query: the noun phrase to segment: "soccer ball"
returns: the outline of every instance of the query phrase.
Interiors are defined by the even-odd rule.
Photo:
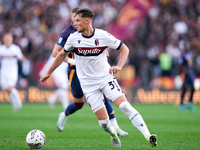
[[[46,140],[45,134],[41,131],[36,129],[31,131],[27,134],[26,139],[26,141],[29,147],[34,148],[40,148],[45,144]]]

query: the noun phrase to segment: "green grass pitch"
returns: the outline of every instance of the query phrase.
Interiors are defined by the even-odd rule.
[[[83,108],[74,114],[69,116],[64,128],[63,132],[58,132],[56,126],[59,113],[63,110],[61,104],[57,103],[54,109],[49,108],[48,104],[26,103],[24,104],[22,109],[18,112],[13,112],[12,109],[11,104],[7,103],[6,104],[0,103],[0,150],[23,150],[30,149],[26,143],[25,139],[28,132],[33,129],[38,129],[44,132],[46,136],[46,144],[40,149],[49,150],[67,150],[65,149],[74,150],[114,150],[114,149],[110,141],[110,135],[101,129],[95,116],[86,103]],[[200,105],[196,105],[196,112],[191,112],[188,110],[184,112],[180,112],[174,105],[154,104],[131,104],[141,113],[151,133],[157,134],[158,138],[158,147],[154,148],[154,150],[200,150]],[[120,111],[117,107],[113,105],[118,123],[121,128],[129,133],[128,137],[121,138],[122,150],[152,150],[148,142],[144,138],[142,134],[132,125],[127,116]]]

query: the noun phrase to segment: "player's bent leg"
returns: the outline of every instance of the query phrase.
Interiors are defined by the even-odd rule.
[[[111,138],[112,145],[115,147],[121,147],[121,143],[119,139],[115,129],[111,124],[109,120],[108,114],[106,110],[105,106],[102,100],[103,100],[103,96],[100,90],[95,90],[91,92],[87,92],[88,89],[86,88],[82,88],[86,90],[85,95],[87,103],[90,105],[92,111],[93,111],[97,118],[99,122],[99,124],[102,129],[110,134]]]
[[[116,148],[121,148],[121,142],[118,136],[117,137],[117,133],[114,127],[112,127],[108,118],[104,120],[99,120],[99,124],[103,130],[109,133],[111,137],[111,141],[112,145]]]
[[[110,120],[112,126],[115,127],[116,130],[118,135],[122,137],[124,137],[128,135],[128,133],[122,130],[119,126],[117,122],[117,119],[116,119],[114,111],[111,105],[106,97],[104,95],[104,103],[106,107],[107,112],[109,116],[109,120]]]
[[[95,113],[96,117],[98,118],[100,127],[105,131],[109,133],[111,137],[111,141],[112,145],[116,148],[120,148],[121,147],[121,143],[117,135],[117,133],[114,127],[112,127],[110,121],[109,121],[107,113],[104,106],[101,108],[96,112]]]

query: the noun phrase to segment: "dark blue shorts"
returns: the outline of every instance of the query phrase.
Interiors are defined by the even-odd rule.
[[[184,80],[183,85],[193,85],[194,83],[194,78],[195,77],[186,75]]]
[[[189,68],[188,69],[188,73],[185,74],[183,85],[186,85],[184,86],[189,85],[193,85],[194,84],[195,76],[193,69]]]
[[[82,89],[81,88],[79,80],[77,76],[75,67],[71,68],[73,67],[68,67],[68,76],[70,89],[73,96],[73,97],[78,98],[80,98],[84,96],[83,93]]]

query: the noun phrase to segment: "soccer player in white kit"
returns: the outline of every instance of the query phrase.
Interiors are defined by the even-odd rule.
[[[66,109],[69,104],[68,95],[69,84],[68,83],[68,77],[67,73],[68,63],[64,62],[53,72],[53,77],[55,84],[57,88],[53,95],[47,100],[51,108],[53,108],[55,103],[57,102],[58,98],[60,98],[63,109]],[[46,63],[40,72],[40,75],[42,75],[46,72],[53,62],[55,58],[51,55],[50,56]]]
[[[151,135],[142,117],[137,110],[133,108],[127,100],[118,83],[114,76],[111,74],[114,74],[121,70],[125,63],[127,59],[129,51],[128,47],[123,43],[110,34],[103,30],[94,28],[92,26],[92,22],[94,15],[92,11],[88,9],[80,9],[75,16],[75,26],[78,31],[70,35],[64,47],[64,51],[62,51],[58,54],[49,70],[40,79],[40,84],[46,84],[47,79],[48,79],[53,71],[63,62],[65,58],[71,50],[75,49],[75,57],[77,70],[77,74],[81,84],[87,102],[96,116],[99,121],[99,125],[107,132],[111,135],[111,141],[114,147],[119,148],[121,147],[121,142],[117,135],[115,128],[111,126],[105,106],[103,102],[103,97],[102,92],[110,100],[112,100],[117,107],[128,116],[132,124],[141,132],[153,148],[157,145],[157,136],[153,134]],[[110,67],[107,61],[106,52],[105,50],[107,47],[121,51],[120,52],[120,58],[117,66]]]
[[[10,99],[10,101],[13,107],[13,110],[16,111],[20,110],[22,107],[22,103],[17,90],[15,87],[16,84],[18,79],[18,60],[22,62],[23,61],[25,60],[25,57],[24,57],[20,48],[20,47],[14,44],[13,43],[13,38],[12,34],[8,33],[6,34],[5,34],[3,39],[4,45],[1,45],[0,48],[0,53],[1,67],[0,74],[1,84],[1,88],[2,90],[6,90]]]

